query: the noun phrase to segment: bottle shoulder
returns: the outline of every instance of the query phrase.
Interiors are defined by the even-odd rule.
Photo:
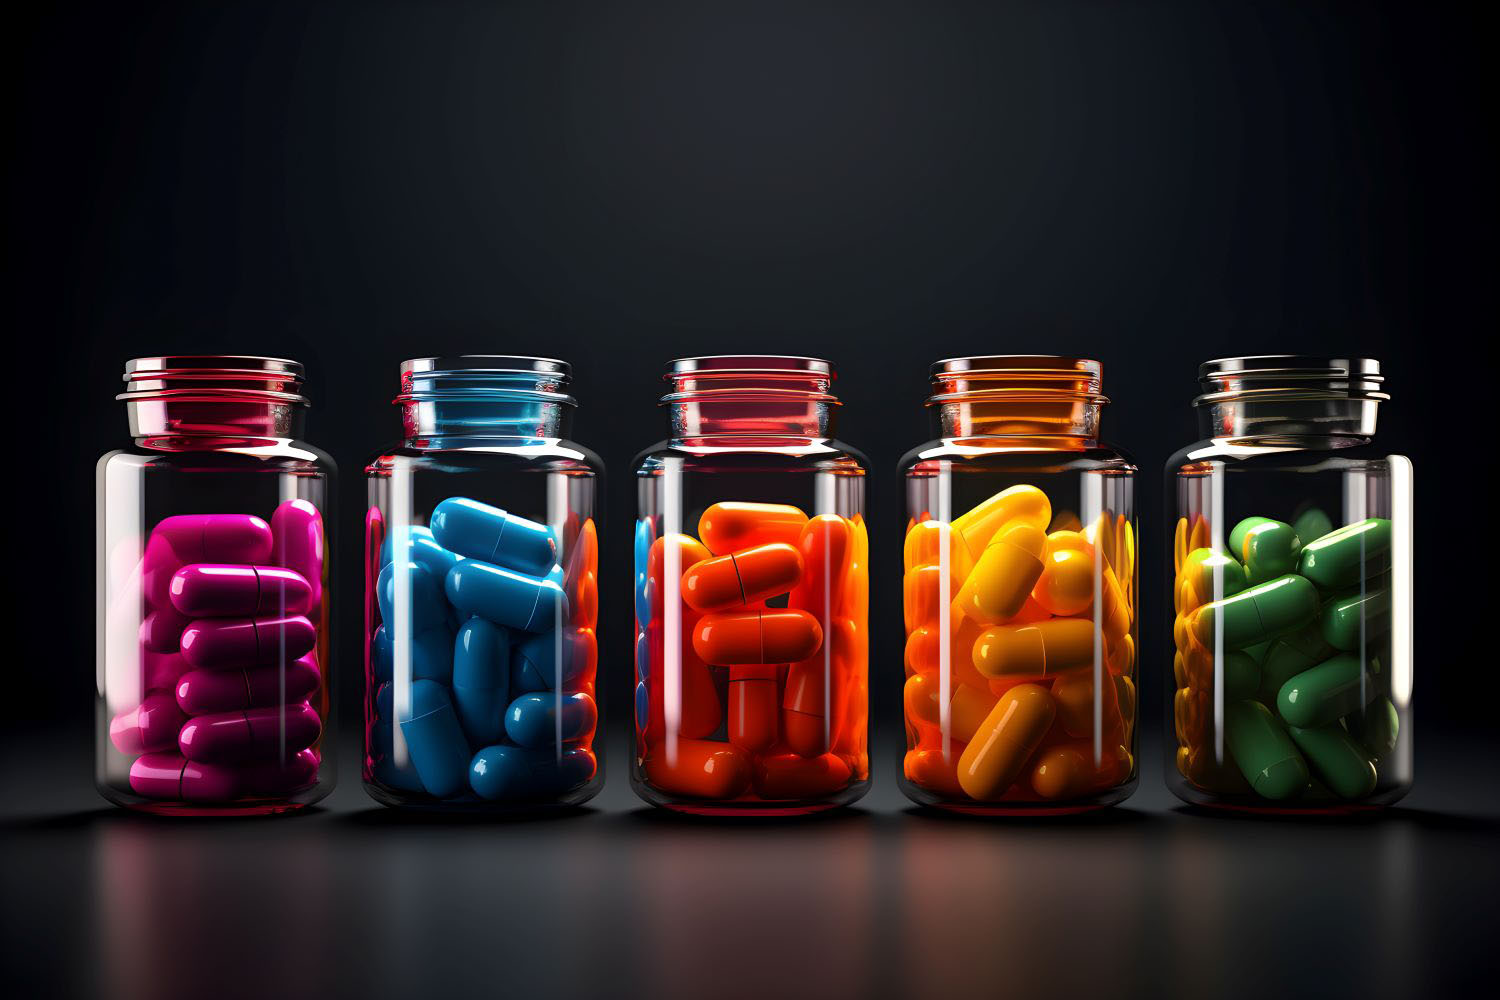
[[[909,450],[899,461],[899,470],[904,474],[924,474],[935,470],[941,462],[969,469],[1000,470],[1043,469],[1056,472],[1115,472],[1128,475],[1139,471],[1134,458],[1124,451],[1108,443],[1092,442],[1082,448],[1060,443],[1053,448],[1033,442],[1010,442],[1002,438],[941,438],[926,442]]]
[[[329,453],[301,439],[223,439],[211,446],[170,439],[137,440],[102,454],[95,466],[101,472],[128,466],[155,470],[178,469],[260,472],[270,470],[337,475],[337,464]]]
[[[1216,438],[1197,441],[1183,447],[1165,461],[1165,471],[1169,474],[1195,474],[1211,464],[1242,470],[1265,469],[1334,470],[1345,471],[1357,468],[1380,468],[1397,461],[1410,465],[1410,460],[1383,447],[1374,438],[1349,436],[1336,438]]]
[[[584,445],[564,438],[480,438],[466,436],[461,437],[427,439],[419,443],[403,442],[388,447],[370,457],[365,464],[366,475],[384,475],[403,462],[420,469],[455,471],[505,468],[565,471],[602,476],[606,466],[599,455]]]
[[[690,440],[663,440],[636,454],[631,464],[638,475],[654,475],[674,462],[687,471],[712,471],[731,467],[744,471],[755,467],[769,471],[817,471],[859,475],[869,474],[870,462],[864,454],[845,442],[830,438],[811,439],[799,438],[757,439],[718,438]]]

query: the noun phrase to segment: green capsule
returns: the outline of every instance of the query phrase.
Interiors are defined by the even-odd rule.
[[[1272,641],[1261,661],[1261,680],[1258,697],[1266,705],[1274,707],[1281,688],[1290,678],[1322,662],[1336,652],[1324,639],[1316,623]]]
[[[1316,619],[1319,606],[1317,590],[1304,578],[1290,574],[1247,589],[1231,597],[1204,605],[1194,613],[1191,626],[1199,642],[1209,649],[1215,648],[1215,631],[1221,631],[1224,649],[1241,649],[1301,628]]]
[[[1372,657],[1367,671],[1356,655],[1341,653],[1287,680],[1277,695],[1277,708],[1282,719],[1292,726],[1311,728],[1331,723],[1352,712],[1360,709],[1380,693],[1384,680],[1380,662]]]
[[[1255,659],[1258,664],[1263,662],[1268,651],[1272,646],[1275,640],[1271,640],[1246,647],[1244,651]]]
[[[1344,718],[1349,731],[1374,758],[1379,760],[1394,750],[1398,740],[1400,727],[1399,715],[1390,698],[1383,696],[1377,698],[1361,711],[1354,711]]]
[[[1241,772],[1257,794],[1268,799],[1281,800],[1295,797],[1303,791],[1309,781],[1309,772],[1296,747],[1281,724],[1265,706],[1255,701],[1245,700],[1227,703],[1225,707],[1226,743]]]
[[[1244,539],[1250,531],[1264,524],[1277,523],[1268,518],[1256,516],[1250,516],[1237,523],[1231,531],[1228,540],[1230,552],[1237,558],[1242,558],[1244,549]]]
[[[1216,583],[1221,586],[1223,597],[1233,596],[1248,587],[1244,567],[1228,554],[1206,548],[1199,548],[1190,552],[1184,562],[1178,578],[1191,582],[1195,594],[1205,603],[1214,599]]]
[[[1305,542],[1309,540],[1318,539],[1334,530],[1334,526],[1328,515],[1320,508],[1308,507],[1297,514],[1292,523],[1293,528],[1299,539]]]
[[[1391,600],[1389,588],[1380,587],[1361,592],[1357,591],[1336,597],[1325,604],[1320,615],[1319,625],[1322,637],[1335,648],[1342,650],[1354,650],[1371,645],[1375,639],[1389,631]]]
[[[1225,700],[1239,700],[1255,697],[1260,684],[1261,668],[1252,656],[1243,651],[1227,650],[1222,661],[1222,683]]]
[[[1362,747],[1358,745],[1340,725],[1332,723],[1327,725],[1313,728],[1288,727],[1289,734],[1313,771],[1336,796],[1345,799],[1359,799],[1368,795],[1374,790],[1377,780],[1376,769]]]
[[[1243,560],[1248,581],[1252,585],[1295,572],[1298,567],[1301,545],[1293,528],[1284,522],[1263,519],[1258,523],[1245,532],[1238,552]]]
[[[1302,546],[1298,572],[1324,590],[1343,590],[1388,570],[1390,566],[1391,521],[1384,518],[1369,518],[1335,530]]]

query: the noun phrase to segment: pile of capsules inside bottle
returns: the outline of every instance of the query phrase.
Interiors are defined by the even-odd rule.
[[[566,567],[559,560],[559,541],[552,528],[468,498],[453,497],[436,505],[426,526],[406,526],[405,558],[395,558],[397,531],[388,536],[378,508],[367,514],[367,541],[380,558],[373,582],[379,617],[368,646],[375,704],[367,706],[367,777],[396,791],[422,793],[438,800],[536,801],[554,799],[591,781],[598,765],[592,746],[598,720],[595,698],[598,546],[594,521],[588,518],[572,532]]]
[[[1272,800],[1358,800],[1376,789],[1378,762],[1396,747],[1400,719],[1389,695],[1387,667],[1378,652],[1389,647],[1391,521],[1372,517],[1335,529],[1325,512],[1311,508],[1290,524],[1259,516],[1242,519],[1230,533],[1228,551],[1210,545],[1211,527],[1201,518],[1178,520],[1175,537],[1175,725],[1178,769],[1194,786],[1218,794]],[[1221,726],[1215,722],[1216,693],[1222,705]]]
[[[867,779],[868,538],[863,518],[824,514],[810,518],[797,506],[722,501],[707,508],[699,521],[697,538],[684,534],[657,537],[653,520],[639,520],[635,536],[637,651],[636,714],[639,762],[646,782],[657,791],[683,799],[720,801],[815,800]],[[668,675],[674,679],[678,696],[669,712]],[[666,601],[679,604],[669,622]]]
[[[995,494],[949,523],[928,519],[911,524],[904,545],[906,650],[905,715],[909,748],[904,761],[905,777],[917,787],[944,802],[1060,803],[1094,796],[1127,782],[1134,772],[1132,741],[1135,719],[1135,542],[1131,522],[1106,512],[1083,531],[1076,518],[1054,520],[1049,497],[1034,485],[1018,485]],[[948,705],[943,706],[942,657],[946,645],[949,665]]]
[[[318,657],[323,578],[323,529],[318,510],[305,500],[290,500],[276,507],[269,522],[252,514],[195,514],[164,517],[149,534],[139,568],[140,599],[129,589],[131,608],[147,610],[139,628],[142,670],[140,703],[116,712],[108,730],[114,749],[134,759],[129,770],[130,790],[145,798],[159,801],[218,802],[284,797],[317,782],[322,721],[309,701],[322,686]]]

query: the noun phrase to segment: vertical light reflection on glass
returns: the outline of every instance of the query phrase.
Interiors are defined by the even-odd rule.
[[[1099,693],[1103,690],[1105,659],[1103,628],[1103,573],[1106,563],[1103,517],[1106,509],[1103,478],[1097,474],[1084,474],[1080,481],[1080,504],[1083,524],[1094,526],[1094,557],[1092,566],[1093,599],[1091,619],[1093,642],[1092,681],[1095,694],[1092,700],[1092,741],[1093,763],[1098,766],[1102,758],[1103,730],[1103,700]]]
[[[680,584],[682,574],[680,546],[672,543],[683,531],[682,490],[682,458],[667,457],[662,460],[663,466],[661,480],[663,519],[663,574],[661,581],[663,616],[663,692],[666,756],[668,766],[675,765],[678,758],[678,732],[681,721],[681,656],[682,624]]]
[[[952,665],[949,639],[951,624],[951,575],[952,463],[949,459],[938,462],[938,473],[935,478],[936,492],[936,518],[939,525],[939,606],[938,610],[939,698],[940,731],[942,735],[942,751],[945,762],[953,756],[951,725]]]
[[[1224,737],[1224,705],[1225,685],[1223,676],[1224,656],[1224,632],[1221,621],[1217,621],[1214,631],[1213,666],[1214,759],[1221,763],[1225,760]],[[1210,518],[1209,541],[1211,551],[1224,552],[1227,546],[1224,525],[1225,464],[1221,461],[1211,461],[1208,478]],[[1213,600],[1217,602],[1224,599],[1223,566],[1215,566],[1213,573]]]
[[[565,602],[554,603],[553,646],[552,668],[555,677],[552,687],[554,737],[554,759],[560,759],[563,749],[563,740],[564,658],[567,651],[564,642],[572,637],[564,636]],[[562,473],[550,472],[545,475],[547,519],[557,545],[557,565],[565,565],[568,553],[564,551],[569,504],[569,489],[570,477]]]
[[[144,667],[139,639],[139,624],[146,614],[142,575],[147,513],[143,486],[147,459],[137,456],[115,455],[103,465],[100,495],[109,497],[109,503],[99,510],[98,543],[99,570],[96,583],[102,626],[96,641],[100,646],[96,670],[101,672],[97,678],[111,715],[135,706],[141,701]]]
[[[1392,566],[1391,650],[1392,662],[1392,696],[1403,715],[1411,702],[1413,690],[1413,575],[1414,541],[1413,537],[1414,485],[1413,464],[1405,456],[1388,457],[1391,476]],[[1403,741],[1408,753],[1411,745],[1408,739]]]
[[[414,482],[412,458],[393,455],[391,469],[389,540],[392,546],[392,576],[394,587],[391,609],[393,621],[386,623],[387,637],[393,648],[393,682],[392,759],[396,768],[405,768],[408,763],[408,752],[399,722],[411,718],[411,609],[410,574],[397,571],[404,566],[410,549],[410,527],[412,519]]]

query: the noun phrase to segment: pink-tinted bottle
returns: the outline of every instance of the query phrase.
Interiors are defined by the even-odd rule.
[[[97,465],[99,686],[96,785],[107,799],[128,808],[167,814],[252,814],[296,811],[322,798],[334,787],[329,664],[331,519],[335,470],[329,457],[300,438],[306,408],[300,364],[279,359],[246,356],[144,357],[127,363],[123,394],[133,443],[102,457]]]

